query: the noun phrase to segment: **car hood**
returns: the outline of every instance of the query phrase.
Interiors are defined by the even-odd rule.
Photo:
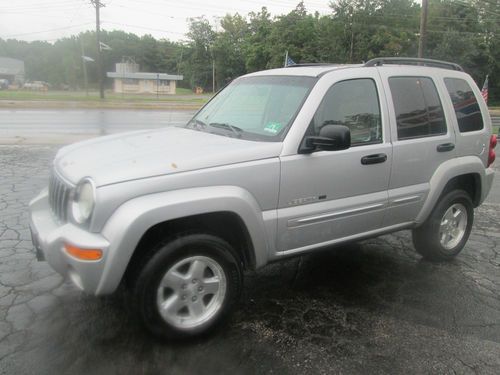
[[[274,157],[280,154],[282,146],[281,142],[258,142],[245,140],[182,128],[174,127],[169,127],[164,129],[132,132],[102,137],[78,143],[64,147],[58,152],[54,161],[56,171],[72,184],[77,184],[83,177],[91,177],[97,186],[106,185],[131,180],[182,172]]]

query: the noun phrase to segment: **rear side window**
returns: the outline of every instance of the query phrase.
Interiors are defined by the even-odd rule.
[[[483,129],[483,120],[479,105],[475,96],[469,84],[464,79],[450,78],[446,78],[444,81],[453,104],[460,132],[469,132]]]
[[[447,132],[443,109],[435,86],[432,80],[426,77],[394,77],[389,79],[389,82],[396,114],[398,139],[404,139],[433,136],[443,134]]]

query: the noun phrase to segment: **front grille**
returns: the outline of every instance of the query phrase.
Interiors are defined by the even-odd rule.
[[[66,223],[68,218],[68,204],[70,196],[71,187],[61,180],[53,170],[49,180],[49,203],[51,210],[60,223]]]

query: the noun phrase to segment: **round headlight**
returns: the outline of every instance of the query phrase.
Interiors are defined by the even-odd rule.
[[[84,223],[89,220],[92,214],[94,208],[95,200],[95,187],[93,183],[90,179],[86,178],[79,183],[76,188],[75,193],[73,197],[72,208],[72,215],[75,221],[80,224]]]

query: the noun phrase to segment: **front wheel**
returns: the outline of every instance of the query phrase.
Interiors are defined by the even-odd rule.
[[[166,338],[185,338],[200,335],[207,332],[223,322],[239,298],[242,285],[242,273],[240,265],[230,245],[218,237],[202,234],[195,234],[181,237],[159,245],[154,254],[145,264],[140,271],[133,290],[134,304],[146,328],[155,335]]]
[[[470,197],[464,190],[455,190],[448,193],[442,197],[425,223],[421,226],[413,230],[413,243],[418,253],[428,260],[441,261],[451,260],[463,249],[469,237],[472,227],[474,216],[474,211],[472,202]]]

